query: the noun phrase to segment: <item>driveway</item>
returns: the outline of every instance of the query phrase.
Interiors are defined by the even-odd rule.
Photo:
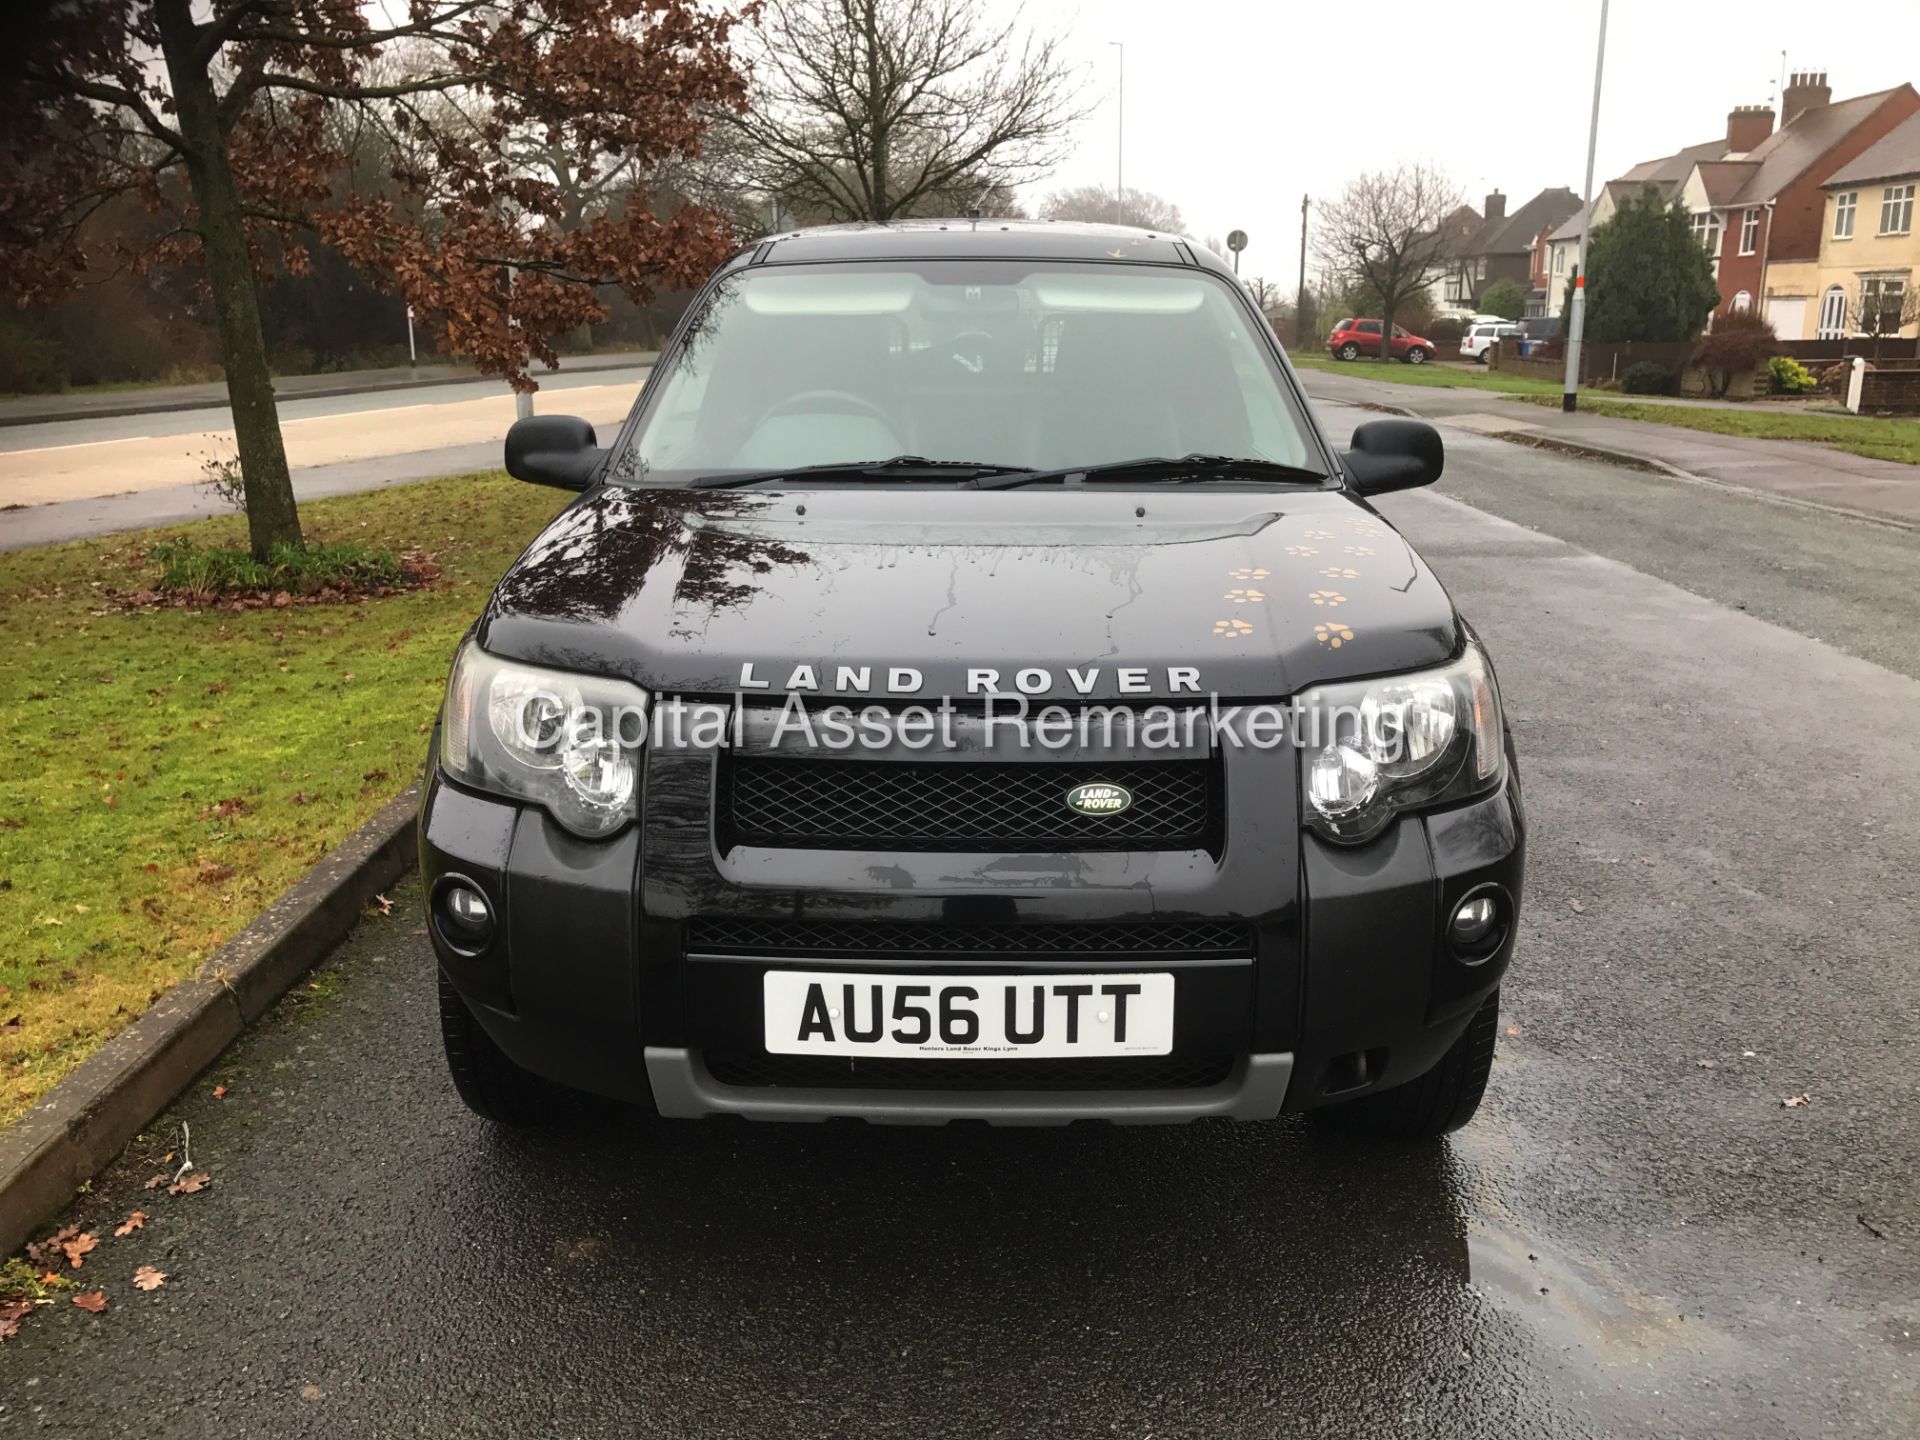
[[[1884,596],[1844,562],[1847,546],[1915,574],[1920,537],[1683,482],[1527,451],[1465,432],[1449,438],[1449,480],[1382,506],[1428,556],[1493,647],[1522,760],[1533,828],[1528,903],[1488,1105],[1452,1140],[1398,1153],[1320,1143],[1294,1123],[1027,1131],[661,1124],[602,1109],[555,1135],[499,1136],[461,1109],[442,1071],[417,894],[403,893],[235,1049],[72,1212],[99,1231],[139,1206],[147,1226],[90,1254],[80,1277],[111,1291],[104,1314],[58,1305],[0,1347],[0,1434],[360,1436],[1892,1436],[1920,1430],[1920,1085],[1913,1060],[1912,923],[1920,834],[1916,600]],[[1712,556],[1724,535],[1785,556],[1839,546],[1818,621],[1795,614],[1795,575],[1759,567],[1735,600]],[[211,1187],[191,1196],[142,1189],[185,1125]],[[1635,530],[1648,507],[1699,537],[1691,552]],[[143,1263],[170,1276],[150,1294],[128,1283]],[[1367,415],[1330,406],[1337,430]]]

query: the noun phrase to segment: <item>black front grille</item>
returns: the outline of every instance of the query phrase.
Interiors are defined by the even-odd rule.
[[[1227,1080],[1234,1062],[1231,1056],[1166,1056],[1031,1060],[964,1060],[795,1056],[710,1051],[703,1057],[710,1075],[725,1086],[769,1088],[934,1090],[951,1091],[1185,1090],[1211,1087]]]
[[[1141,761],[1096,765],[1050,763],[829,761],[730,756],[721,761],[718,817],[721,842],[804,849],[842,848],[908,851],[1076,851],[1217,848],[1224,822],[1218,759]],[[1065,797],[1072,787],[1096,783],[1121,784],[1133,793],[1133,805],[1117,815],[1083,816],[1067,808]]]
[[[690,923],[687,948],[694,952],[736,952],[785,957],[850,954],[914,955],[1145,955],[1178,957],[1250,957],[1254,952],[1250,928],[1230,921],[1154,921],[1053,924],[955,924],[935,922],[795,920],[703,916]]]

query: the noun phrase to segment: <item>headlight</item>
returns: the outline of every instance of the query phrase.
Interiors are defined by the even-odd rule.
[[[497,659],[469,639],[458,652],[449,680],[443,717],[440,762],[447,775],[467,785],[541,805],[566,829],[589,839],[611,835],[636,817],[640,759],[646,731],[648,693],[625,681],[545,669]]]
[[[1493,673],[1477,643],[1470,639],[1460,658],[1438,669],[1319,688],[1301,698],[1302,816],[1310,827],[1332,840],[1354,844],[1376,835],[1398,811],[1465,799],[1493,788],[1499,781],[1504,758],[1502,718]]]

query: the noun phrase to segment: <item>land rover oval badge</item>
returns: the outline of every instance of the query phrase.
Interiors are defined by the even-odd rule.
[[[1103,782],[1093,782],[1075,786],[1065,793],[1065,804],[1071,811],[1086,816],[1103,816],[1116,815],[1128,809],[1133,802],[1133,796],[1125,786]]]

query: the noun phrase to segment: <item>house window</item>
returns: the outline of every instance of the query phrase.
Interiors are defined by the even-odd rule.
[[[1884,235],[1908,233],[1911,229],[1915,188],[1914,183],[1884,187],[1879,233]]]
[[[1862,333],[1872,336],[1896,336],[1902,327],[1904,306],[1906,299],[1906,275],[1863,275],[1857,329]]]
[[[1859,192],[1848,192],[1835,196],[1834,222],[1832,234],[1834,239],[1849,239],[1853,237],[1855,216]]]
[[[1847,306],[1846,293],[1841,286],[1835,285],[1826,291],[1821,304],[1817,334],[1818,339],[1838,339],[1846,336]]]
[[[1564,274],[1565,250],[1557,247],[1552,251],[1552,270],[1555,275]]]
[[[1756,254],[1762,211],[1758,208],[1750,208],[1744,211],[1741,228],[1739,253],[1744,256]]]
[[[1717,216],[1711,210],[1694,214],[1692,218],[1692,227],[1694,236],[1709,255],[1717,255],[1719,248],[1720,234]]]

